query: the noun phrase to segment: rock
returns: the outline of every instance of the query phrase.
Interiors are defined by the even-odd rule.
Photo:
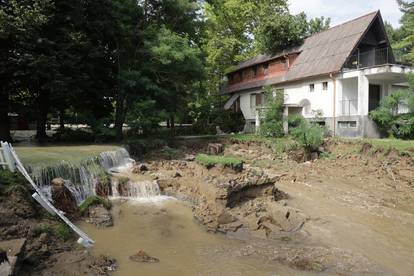
[[[315,151],[316,152],[312,152],[310,155],[310,160],[313,160],[311,161],[316,160],[319,158],[319,153]]]
[[[237,220],[235,217],[230,214],[227,210],[223,210],[218,216],[217,218],[217,222],[220,224],[228,224],[233,222]]]
[[[107,272],[111,272],[116,270],[118,266],[116,260],[112,258],[106,257],[108,256],[101,255],[92,263],[91,268],[94,271],[98,272],[100,276],[101,275],[107,275],[106,271]]]
[[[148,165],[143,163],[137,165],[135,165],[132,170],[132,173],[138,174],[136,173],[142,173],[148,171],[149,171]]]
[[[218,143],[209,143],[208,146],[207,151],[208,149],[208,154],[213,155],[218,155],[222,153],[223,153],[224,149],[223,145]]]
[[[290,207],[286,206],[282,206],[278,203],[272,202],[267,205],[267,211],[272,220],[272,223],[279,226],[283,231],[287,232],[291,232],[298,231],[302,227],[305,222],[307,218],[300,210]]]
[[[140,250],[135,254],[129,257],[130,260],[136,262],[156,263],[160,262],[159,261],[159,259],[148,255],[147,253],[142,250]]]
[[[272,190],[272,194],[274,198],[275,201],[281,201],[279,200],[289,199],[289,195],[286,193],[280,190],[275,186],[273,186]]]
[[[89,209],[89,217],[87,218],[87,222],[91,223],[97,226],[98,227],[108,227],[113,226],[113,221],[112,216],[108,210],[101,205],[96,205],[98,206],[90,206]]]
[[[188,154],[186,156],[185,154],[184,160],[187,161],[194,161],[196,157],[194,156],[196,155]]]
[[[27,239],[12,239],[14,240],[0,241],[0,275],[18,275],[18,258],[20,254],[23,249]]]
[[[74,197],[67,187],[64,184],[64,180],[61,178],[56,178],[51,181],[51,189],[52,199],[55,207],[60,210],[64,212],[71,218],[75,218],[79,216],[78,211],[78,205],[77,207],[76,201]]]
[[[175,178],[182,177],[182,176],[179,172],[175,172],[175,175],[174,173],[173,178]]]

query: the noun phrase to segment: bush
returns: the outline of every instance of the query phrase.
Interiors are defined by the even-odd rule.
[[[409,75],[410,87],[410,91],[397,91],[383,98],[379,107],[371,111],[369,115],[371,118],[377,125],[381,131],[388,134],[388,136],[404,139],[414,139],[414,97],[413,93],[414,87],[414,75]],[[401,103],[404,103],[408,106],[410,113],[406,114],[399,114],[398,109]]]
[[[107,209],[109,210],[111,207],[111,202],[108,200],[98,196],[88,196],[90,197],[86,198],[84,202],[79,206],[79,210],[82,215],[84,215],[88,212],[88,208],[91,206],[102,205]]]
[[[324,133],[324,129],[318,125],[314,124],[305,121],[295,128],[291,129],[290,132],[297,142],[304,148],[307,153],[310,153],[314,151],[317,151],[319,147],[323,144]]]
[[[125,142],[128,148],[129,153],[133,156],[140,156],[149,152],[155,149],[163,148],[164,147],[168,145],[168,144],[167,140],[154,138],[153,139],[147,138],[149,139],[127,139]]]
[[[55,142],[94,142],[95,138],[93,133],[86,130],[78,129],[72,130],[74,129],[67,128],[63,128],[65,129],[58,129],[56,133],[52,137]]]
[[[288,125],[289,129],[298,127],[299,126],[306,123],[306,120],[302,115],[298,114],[291,114],[293,115],[289,115],[287,119],[288,121]]]
[[[75,236],[71,229],[65,224],[61,223],[57,225],[46,224],[42,224],[38,225],[34,228],[32,232],[34,236],[38,236],[43,233],[47,233],[49,235],[54,236],[63,240],[66,241],[70,240],[75,238]]]
[[[17,172],[13,173],[6,169],[1,169],[0,167],[0,194],[4,194],[6,195],[16,191],[21,191],[25,192],[29,189],[28,184],[25,178]]]
[[[264,111],[264,117],[261,121],[260,132],[262,136],[269,137],[282,137],[284,134],[283,127],[284,93],[280,92],[274,95],[271,87],[265,87],[265,98],[267,101],[266,107]]]

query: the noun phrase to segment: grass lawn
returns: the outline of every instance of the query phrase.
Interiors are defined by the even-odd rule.
[[[362,139],[372,144],[374,147],[387,148],[394,148],[400,151],[405,151],[410,149],[414,149],[414,140],[409,140],[389,139]]]
[[[72,163],[77,163],[86,158],[95,156],[102,152],[107,151],[113,150],[120,147],[116,145],[60,145],[58,146],[18,146],[14,147],[16,152],[25,166],[42,166],[54,164],[63,161],[68,161]]]
[[[203,165],[208,166],[213,166],[217,164],[232,166],[242,165],[244,161],[236,157],[230,156],[210,155],[204,154],[200,154],[196,156],[196,161]]]

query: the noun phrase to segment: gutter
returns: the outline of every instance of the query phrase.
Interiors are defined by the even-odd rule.
[[[336,79],[333,75],[332,72],[329,76],[333,82],[333,90],[334,88],[333,95],[333,135],[335,138],[336,134]]]

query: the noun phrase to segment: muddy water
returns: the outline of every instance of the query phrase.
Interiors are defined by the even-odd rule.
[[[250,256],[242,256],[238,252],[239,248],[246,245],[242,241],[230,239],[223,235],[208,233],[194,221],[190,207],[177,200],[165,200],[154,203],[128,202],[114,204],[113,212],[114,220],[114,227],[103,229],[98,229],[88,224],[83,224],[82,228],[95,239],[96,243],[91,250],[93,255],[105,254],[117,259],[120,268],[113,275],[298,275],[295,271],[274,262]],[[139,263],[131,261],[128,257],[140,250],[144,250],[148,254],[160,259],[160,263]]]

